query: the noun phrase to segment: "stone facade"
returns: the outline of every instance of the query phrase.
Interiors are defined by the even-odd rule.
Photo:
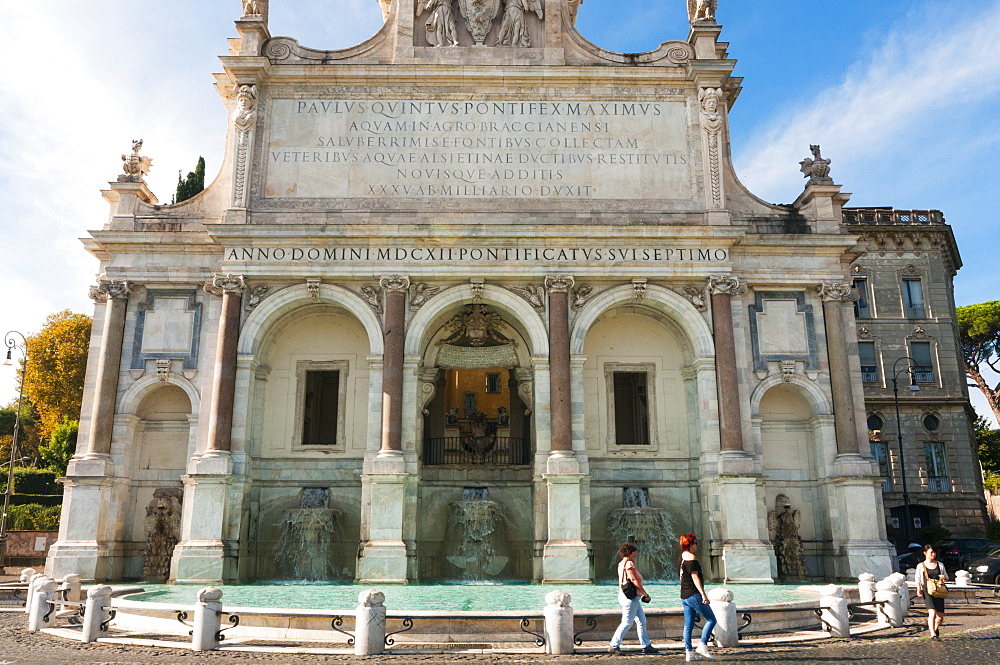
[[[981,475],[970,418],[975,418],[968,400],[968,390],[956,320],[953,279],[962,262],[952,232],[939,210],[845,209],[846,226],[860,235],[859,246],[865,253],[852,263],[853,284],[863,293],[855,308],[858,344],[870,347],[862,359],[865,402],[873,451],[881,461],[887,517],[899,538],[904,535],[905,518],[901,467],[905,466],[907,490],[917,535],[928,525],[944,526],[955,536],[981,536],[985,526],[985,503]],[[893,372],[898,372],[896,381],[903,450],[901,465],[893,385]],[[908,370],[912,363],[919,370],[911,375]]]
[[[673,561],[676,534],[696,532],[711,576],[736,582],[774,580],[778,572],[767,518],[777,499],[794,512],[807,576],[837,579],[892,572],[878,467],[870,454],[849,268],[861,234],[841,217],[847,199],[816,146],[802,168],[810,180],[794,205],[768,205],[743,188],[730,165],[727,113],[741,89],[713,16],[694,16],[688,37],[643,54],[614,54],[586,42],[573,27],[578,2],[382,2],[386,23],[375,37],[349,50],[320,51],[268,34],[266,1],[247,5],[216,83],[232,117],[222,172],[204,193],[177,205],[160,205],[138,172],[109,185],[110,218],[84,245],[102,262],[78,453],[69,466],[61,532],[46,564],[49,576],[77,572],[91,580],[131,579],[142,575],[146,509],[159,489],[182,489],[180,535],[172,554],[170,580],[200,582],[287,578],[291,566],[360,581],[396,582],[481,576],[570,583],[609,577],[619,535],[661,539],[664,560]]]

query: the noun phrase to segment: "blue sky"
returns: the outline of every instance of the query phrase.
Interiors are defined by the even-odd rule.
[[[998,193],[996,158],[1000,150],[1000,62],[994,41],[1000,32],[1000,0],[893,0],[831,3],[814,0],[719,0],[718,19],[745,88],[731,112],[732,151],[737,172],[754,193],[773,202],[791,202],[803,189],[798,164],[815,142],[832,161],[832,177],[853,195],[850,205],[941,209],[954,229],[965,265],[956,278],[956,300],[961,305],[1000,298],[993,269],[998,233],[995,218]],[[155,159],[148,183],[161,200],[169,201],[179,170],[192,170],[199,155],[205,156],[210,180],[218,170],[224,146],[226,114],[214,90],[211,74],[221,70],[217,56],[226,52],[240,8],[239,0],[148,2],[37,0],[5,4],[0,36],[9,62],[0,72],[0,269],[5,305],[0,311],[0,330],[36,331],[48,314],[64,309],[93,313],[87,291],[99,266],[77,240],[106,222],[107,206],[99,194],[116,175],[133,138],[145,139],[143,153]],[[577,26],[588,39],[612,51],[639,52],[687,35],[686,0],[583,0]],[[377,0],[271,0],[271,34],[295,36],[306,46],[324,49],[353,45],[372,35],[382,23]],[[0,374],[0,401],[5,401],[12,378],[9,369]]]

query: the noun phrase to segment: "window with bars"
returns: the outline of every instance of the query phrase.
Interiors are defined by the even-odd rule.
[[[649,445],[649,417],[647,383],[647,374],[643,372],[613,372],[615,435],[616,445]]]
[[[493,394],[499,394],[502,392],[501,383],[501,374],[498,372],[488,372],[486,375],[486,393]]]
[[[944,444],[939,442],[930,442],[924,444],[925,461],[928,481],[928,490],[931,492],[946,492],[950,491],[950,484],[948,475]]]
[[[856,277],[853,281],[853,287],[857,290],[860,295],[859,299],[854,302],[854,309],[856,318],[871,318],[871,311],[867,277]]]
[[[892,491],[891,469],[889,457],[888,446],[885,442],[875,441],[870,441],[871,454],[878,464],[880,476],[883,478],[882,485],[882,492],[888,492]]]
[[[910,356],[914,359],[913,374],[915,383],[935,383],[935,377],[931,351],[931,346],[930,342],[910,342]]]
[[[925,308],[920,277],[904,277],[902,281],[903,291],[904,316],[907,318],[925,318]]]
[[[340,371],[306,371],[305,376],[305,390],[303,404],[302,445],[336,445],[339,410]]]
[[[875,346],[875,342],[859,342],[858,344],[862,376],[863,383],[876,384],[880,382]]]

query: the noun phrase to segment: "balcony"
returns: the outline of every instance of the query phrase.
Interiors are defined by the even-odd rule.
[[[870,384],[876,384],[880,383],[880,379],[877,366],[866,366],[862,365],[861,368],[863,383]]]
[[[950,491],[950,482],[948,477],[928,477],[928,492],[944,493]]]
[[[933,368],[927,367],[914,367],[913,372],[913,378],[915,383],[935,383],[936,381]]]
[[[931,224],[944,225],[945,221],[942,212],[935,210],[898,210],[890,208],[846,208],[842,210],[844,224],[871,225],[926,225]]]
[[[424,441],[422,464],[430,466],[447,465],[474,465],[523,466],[531,464],[531,447],[529,439],[514,437],[499,437],[492,434],[480,437],[468,436],[429,438]]]

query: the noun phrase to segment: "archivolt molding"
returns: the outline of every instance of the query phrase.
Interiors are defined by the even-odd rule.
[[[750,400],[750,413],[752,418],[760,418],[760,404],[767,391],[776,386],[796,386],[808,400],[814,416],[833,415],[832,403],[827,395],[814,382],[807,380],[804,376],[796,374],[789,377],[779,373],[768,377],[759,383],[753,390]]]
[[[710,328],[700,312],[687,299],[671,290],[661,286],[649,284],[645,287],[644,296],[639,307],[648,307],[659,311],[677,323],[680,329],[686,333],[695,357],[714,357],[714,345]],[[593,297],[579,312],[572,327],[570,341],[571,354],[583,354],[585,340],[589,330],[603,313],[617,306],[624,305],[636,306],[636,291],[634,285],[630,283],[606,290]]]
[[[383,354],[383,341],[382,326],[378,318],[366,302],[358,295],[345,288],[335,285],[321,283],[317,285],[302,284],[281,290],[268,297],[247,317],[240,335],[238,353],[254,355],[267,330],[282,316],[298,308],[314,304],[318,301],[338,305],[350,313],[364,326],[369,338],[370,354]]]
[[[477,301],[485,304],[494,303],[511,313],[524,328],[531,346],[530,353],[534,355],[541,354],[548,354],[548,335],[544,322],[530,304],[519,296],[504,288],[490,284],[475,285],[471,284],[461,284],[442,291],[429,299],[417,312],[408,324],[404,354],[421,355],[424,344],[431,338],[438,327],[435,322],[450,310],[459,305],[470,304],[475,300],[476,292],[481,288],[481,295]]]
[[[119,405],[119,413],[124,413],[135,416],[143,400],[150,394],[166,385],[172,385],[181,388],[187,396],[190,402],[190,415],[196,417],[199,411],[200,395],[197,389],[192,382],[178,374],[170,374],[165,380],[154,374],[147,374],[140,378],[128,388],[122,396]]]

